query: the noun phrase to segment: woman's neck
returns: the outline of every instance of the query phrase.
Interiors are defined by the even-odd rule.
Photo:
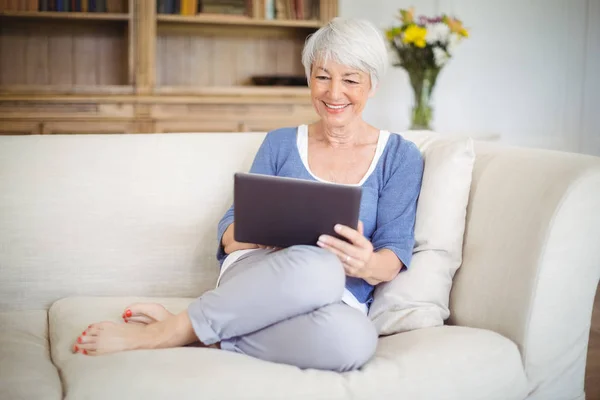
[[[348,148],[369,141],[370,126],[364,121],[361,120],[345,126],[334,127],[326,124],[321,121],[315,124],[313,130],[316,139],[323,142],[328,146],[334,148]]]

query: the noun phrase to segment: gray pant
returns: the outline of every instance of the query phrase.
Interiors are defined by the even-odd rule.
[[[371,358],[377,345],[377,332],[368,317],[359,311],[341,302],[345,284],[345,276],[342,265],[336,256],[320,248],[311,246],[295,246],[279,251],[257,250],[240,258],[226,270],[222,277],[218,288],[207,292],[190,304],[188,311],[195,333],[203,344],[208,345],[220,342],[222,349],[249,355],[263,360],[294,365],[298,367],[343,371],[359,368]]]

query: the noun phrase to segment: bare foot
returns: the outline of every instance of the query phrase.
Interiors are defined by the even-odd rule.
[[[165,320],[169,317],[174,315],[163,306],[156,303],[134,303],[125,309],[122,315],[124,322],[128,323],[132,322],[146,325],[149,324]]]
[[[169,348],[185,346],[198,342],[198,338],[195,333],[187,311],[150,324],[123,324],[111,322],[101,322],[90,325],[76,340],[72,348],[73,352],[88,355],[98,355],[130,350],[142,349]],[[207,346],[218,348],[218,344]]]
[[[147,325],[131,324],[119,324],[112,322],[102,322],[90,325],[77,339],[73,347],[75,353],[79,352],[86,355],[98,355],[142,348],[148,336]]]

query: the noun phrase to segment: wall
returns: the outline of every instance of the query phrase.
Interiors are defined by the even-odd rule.
[[[435,15],[443,12],[453,14],[462,19],[470,31],[471,37],[460,45],[455,56],[440,75],[434,95],[434,129],[443,132],[461,132],[476,135],[482,133],[500,133],[503,142],[511,144],[600,154],[600,0],[530,0],[526,2],[514,0],[421,0],[417,1],[395,0],[340,0],[340,16],[367,18],[383,29],[393,23],[398,9],[416,4],[416,14]],[[404,70],[391,67],[378,93],[365,110],[365,119],[382,128],[398,131],[408,129],[412,93]]]

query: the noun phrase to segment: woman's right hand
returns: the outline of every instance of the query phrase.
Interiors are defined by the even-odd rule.
[[[234,222],[228,226],[223,235],[222,242],[223,247],[226,254],[230,254],[235,251],[239,250],[254,249],[276,249],[275,247],[235,241],[234,236]]]
[[[228,226],[223,235],[222,239],[222,243],[224,250],[225,254],[230,254],[235,251],[240,250],[250,249],[254,249],[261,248],[257,244],[238,242],[234,239],[234,222]]]

